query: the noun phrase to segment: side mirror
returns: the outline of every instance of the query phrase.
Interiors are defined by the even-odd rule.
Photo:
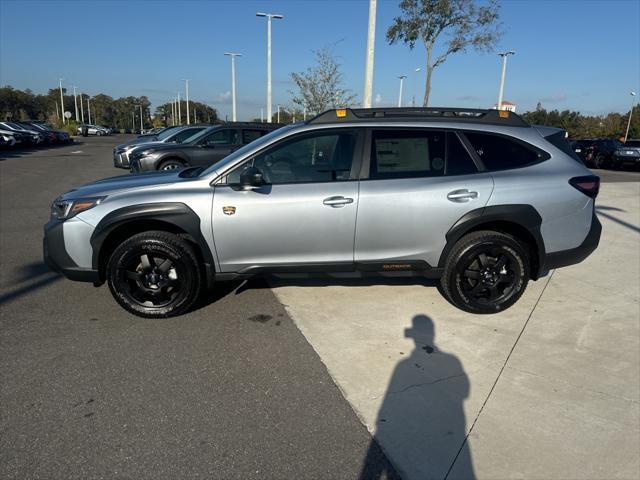
[[[261,170],[255,167],[248,167],[241,173],[240,178],[240,186],[242,190],[249,190],[263,186],[267,182],[265,182],[263,174]]]

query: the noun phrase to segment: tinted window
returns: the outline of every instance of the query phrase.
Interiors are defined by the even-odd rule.
[[[576,154],[572,148],[570,143],[567,141],[566,136],[564,130],[556,133],[549,136],[545,137],[550,143],[578,162],[582,163],[582,161]]]
[[[417,131],[379,131],[372,132],[372,146],[370,174],[370,178],[375,179],[396,178],[444,176],[445,162],[445,132]]]
[[[501,170],[521,167],[535,163],[541,158],[536,151],[516,141],[506,137],[489,134],[473,132],[465,132],[465,135],[480,158],[488,170]]]
[[[471,157],[456,134],[452,132],[447,132],[447,158],[446,175],[460,175],[469,174],[477,172],[477,169]]]
[[[352,131],[332,134],[328,133],[310,136],[289,140],[265,151],[239,169],[228,175],[227,183],[238,183],[242,168],[252,164],[262,171],[268,183],[274,184],[291,183],[322,182],[340,181],[349,180],[357,134]]]
[[[244,129],[242,133],[243,139],[243,144],[248,144],[264,135],[264,131],[258,130],[252,130]]]
[[[222,129],[214,132],[208,135],[204,140],[205,143],[209,145],[233,145],[238,143],[238,134],[237,130],[233,129]]]
[[[170,141],[177,143],[181,143],[195,134],[201,131],[204,128],[188,128],[177,132],[172,138],[171,136]]]

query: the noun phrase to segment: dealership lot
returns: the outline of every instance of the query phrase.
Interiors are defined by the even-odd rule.
[[[454,309],[441,298],[433,285],[391,280],[379,285],[364,282],[270,281],[226,285],[192,314],[170,320],[147,321],[129,316],[113,302],[107,289],[67,281],[49,271],[41,261],[42,225],[47,221],[49,204],[59,194],[81,183],[126,172],[112,168],[111,150],[123,137],[82,139],[79,145],[24,154],[0,152],[1,309],[0,466],[3,478],[117,476],[143,478],[213,476],[227,478],[356,478],[363,465],[370,474],[397,475],[367,431],[373,433],[399,471],[409,478],[438,477],[521,478],[632,478],[640,474],[638,321],[640,314],[640,174],[629,172],[598,172],[605,180],[597,207],[604,229],[600,247],[590,259],[532,284],[519,304],[498,316],[472,316]]]

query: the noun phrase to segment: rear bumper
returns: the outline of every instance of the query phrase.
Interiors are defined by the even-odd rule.
[[[98,271],[79,267],[71,258],[66,251],[64,241],[64,237],[63,222],[51,221],[44,226],[43,251],[44,261],[49,268],[54,271],[60,273],[71,280],[98,283],[100,280]]]
[[[591,227],[587,235],[581,245],[572,249],[559,251],[546,254],[544,260],[541,270],[545,274],[552,269],[559,268],[579,263],[588,257],[598,246],[602,229],[602,227],[594,211],[592,219]]]

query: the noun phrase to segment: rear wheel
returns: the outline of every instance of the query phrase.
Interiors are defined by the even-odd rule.
[[[598,154],[595,159],[594,164],[595,164],[595,168],[602,169],[609,167],[610,162],[607,160],[606,156],[602,154]]]
[[[441,282],[441,291],[450,303],[467,312],[484,314],[500,312],[512,306],[525,291],[529,278],[529,261],[526,249],[513,237],[503,233],[491,231],[478,231],[466,235],[455,244],[447,259]]]
[[[157,231],[151,231],[135,235],[124,242],[113,252],[107,266],[107,281],[112,294],[118,303],[128,311],[138,316],[152,318],[176,316],[186,312],[198,298],[201,288],[201,272],[194,249],[185,241],[172,233]]]
[[[159,165],[158,170],[175,170],[184,168],[185,166],[180,160],[174,159],[170,159],[164,161]]]

